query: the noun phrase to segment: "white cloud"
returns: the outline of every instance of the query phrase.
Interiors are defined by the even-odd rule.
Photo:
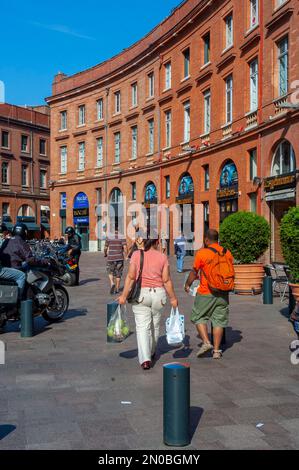
[[[31,22],[32,25],[45,29],[73,36],[78,38],[95,41],[96,39],[92,37],[85,35],[79,33],[73,30],[69,27],[65,25],[53,24],[44,24],[37,22]]]

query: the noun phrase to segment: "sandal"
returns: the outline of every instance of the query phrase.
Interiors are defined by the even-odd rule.
[[[223,354],[222,351],[223,350],[214,350],[213,353],[213,359],[221,359]]]

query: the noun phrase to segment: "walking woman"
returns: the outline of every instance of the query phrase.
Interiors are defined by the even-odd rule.
[[[133,311],[135,318],[138,348],[138,356],[142,369],[147,370],[151,368],[153,360],[155,356],[156,347],[159,337],[159,332],[162,308],[166,305],[168,295],[172,307],[177,308],[178,302],[170,275],[169,265],[167,257],[158,250],[159,244],[159,239],[144,240],[144,260],[142,274],[142,280],[140,297],[136,303],[132,305]],[[138,276],[140,270],[141,252],[140,250],[133,252],[123,292],[119,299],[119,305],[125,304],[134,283]]]

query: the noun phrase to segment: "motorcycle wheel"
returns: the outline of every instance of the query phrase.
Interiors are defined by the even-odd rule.
[[[74,273],[68,273],[68,272],[64,274],[62,278],[63,282],[64,285],[68,287],[74,286],[76,282],[76,274]]]
[[[58,306],[53,292],[50,295],[51,299],[50,304],[47,308],[42,314],[43,318],[50,323],[54,323],[61,320],[68,309],[69,303],[69,296],[65,288],[59,284],[55,286],[56,293],[58,300]]]
[[[0,334],[3,333],[3,330],[6,324],[7,320],[0,317]]]

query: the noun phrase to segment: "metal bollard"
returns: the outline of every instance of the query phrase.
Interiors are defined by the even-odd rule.
[[[273,304],[273,280],[271,276],[265,276],[263,282],[263,304],[268,305]]]
[[[190,432],[190,364],[170,363],[163,366],[163,422],[164,444],[170,446],[185,446],[189,445],[191,441]]]
[[[32,309],[32,300],[21,301],[21,337],[24,338],[28,338],[33,336],[34,332],[33,314]]]
[[[289,289],[289,315],[291,315],[294,310],[296,306],[296,302],[292,292],[292,288],[290,286]]]
[[[114,301],[107,304],[107,329],[109,324],[109,323],[112,316],[115,312],[119,305],[118,302],[117,302]],[[108,336],[108,331],[107,333],[107,341],[108,343],[112,343],[115,342],[112,338]]]

